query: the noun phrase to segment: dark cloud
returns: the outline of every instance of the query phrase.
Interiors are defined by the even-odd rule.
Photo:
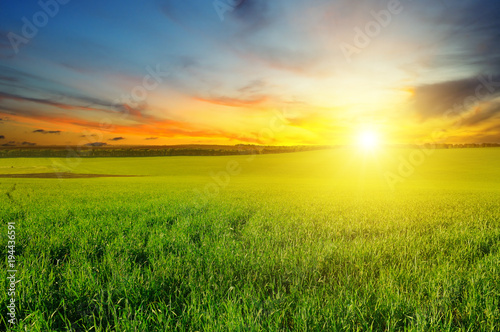
[[[85,146],[92,147],[98,147],[107,146],[107,143],[101,142],[93,142],[95,143],[91,143],[85,144]]]
[[[82,135],[79,137],[83,138],[92,137],[96,137],[99,135],[95,134],[91,134],[87,135]]]
[[[157,137],[149,137],[144,140],[155,140],[159,138]]]
[[[0,91],[0,104],[3,99],[7,99],[22,102],[30,102],[39,104],[52,106],[67,111],[98,111],[130,118],[143,122],[151,120],[151,116],[145,118],[144,114],[148,106],[145,102],[138,103],[138,106],[131,106],[120,100],[116,100],[115,102],[108,102],[96,98],[81,96],[73,96],[69,95],[43,99],[24,96],[16,94],[5,93]],[[19,108],[13,107],[1,106],[1,109],[5,111],[10,111],[14,114],[24,114],[30,117],[32,117],[41,112],[35,108],[28,108],[25,106]]]
[[[21,145],[28,146],[34,146],[37,144],[35,143],[30,142],[24,141],[26,142],[22,142]]]
[[[17,91],[22,91],[22,93],[11,94],[4,91],[0,93],[0,101],[5,98],[14,100],[34,102],[66,109],[100,110],[101,111],[115,112],[120,111],[119,106],[116,102],[111,99],[107,100],[91,96],[79,94],[78,92],[68,93],[66,87],[61,85],[60,81],[55,80],[10,67],[4,66],[0,64],[0,85],[4,85],[10,88],[16,88]],[[37,95],[47,95],[48,97],[43,99],[30,97],[29,95],[34,93]],[[90,70],[87,68],[86,73]]]
[[[116,104],[115,106],[117,110],[125,116],[127,115],[131,115],[135,117],[136,118],[140,118],[142,117],[144,112],[147,108],[147,103],[143,102],[137,104],[137,106],[132,106],[128,104]]]
[[[202,6],[199,1],[193,0],[188,0],[180,2],[175,0],[164,0],[160,1],[160,11],[169,19],[185,29],[187,31],[203,35],[210,36],[215,39],[224,35],[228,34],[241,37],[250,34],[254,34],[272,23],[275,23],[283,8],[279,6],[280,10],[276,10],[277,2],[271,2],[264,0],[252,0],[220,1],[224,4],[217,6],[217,1],[210,1]],[[229,29],[220,24],[213,25],[221,18],[226,25],[232,25]],[[207,11],[213,15],[206,15]]]
[[[113,141],[118,141],[123,140],[126,138],[122,137],[115,137],[108,140]]]
[[[441,56],[437,56],[437,63],[434,65],[446,65],[446,61],[458,62],[463,65],[470,65],[479,72],[500,73],[500,2],[488,0],[461,1],[453,2],[453,6],[449,4],[450,0],[446,0],[447,8],[443,10],[443,14],[435,19],[434,25],[444,27],[448,27],[448,33],[443,36],[442,42],[449,45],[454,43],[462,47],[456,48],[452,54],[446,54]]]
[[[4,135],[0,135],[0,139],[5,139],[5,136]]]
[[[500,75],[481,75],[477,77],[466,79],[433,84],[423,85],[415,88],[413,99],[414,105],[418,114],[424,119],[445,116],[445,112],[452,111],[457,115],[464,112],[469,111],[471,107],[476,107],[479,103],[488,101],[494,98],[500,94]]]
[[[254,32],[263,28],[269,25],[273,20],[273,13],[271,9],[270,2],[265,0],[242,0],[239,4],[231,14],[231,16],[236,18],[240,22],[244,24],[245,31],[250,31]]]
[[[16,88],[16,91],[22,91],[22,93],[15,95],[10,95],[14,99],[30,101],[60,107],[66,109],[91,109],[110,112],[115,112],[120,111],[119,107],[120,103],[112,99],[103,99],[96,97],[83,94],[76,91],[69,93],[67,87],[61,84],[60,80],[52,80],[46,76],[42,76],[5,66],[0,65],[0,85],[4,85],[10,88]],[[94,62],[93,67],[87,66],[80,68],[79,72],[87,74],[90,72],[103,72],[94,66],[99,65]],[[47,95],[48,97],[43,99],[37,98],[30,98],[29,95],[34,93],[36,95]],[[137,76],[139,77],[131,76],[130,77],[138,80],[143,78],[143,72]],[[69,67],[66,63],[61,63],[62,66]],[[93,45],[98,46],[102,49],[102,45]],[[9,93],[3,93],[8,97]],[[110,69],[108,65],[105,69]],[[121,75],[123,70],[119,70]]]
[[[34,130],[33,133],[51,134],[60,134],[61,132],[60,130],[52,131],[47,131],[43,129],[36,129],[38,130]]]
[[[60,96],[53,98],[48,98],[44,99],[12,94],[3,92],[0,92],[0,100],[5,99],[30,102],[57,107],[62,109],[69,110],[98,110],[102,111],[115,112],[117,111],[117,104],[110,102],[101,101],[97,99],[88,97],[89,98],[84,97],[64,96]],[[99,108],[99,109],[94,106],[103,107],[104,109]]]
[[[486,51],[497,51],[496,55],[500,49],[500,44],[498,43],[500,40],[500,22],[498,18],[500,17],[500,4],[498,1],[484,0],[475,0],[469,2],[465,11],[462,12],[462,16],[459,20],[458,24],[462,31],[467,31],[465,32],[486,38],[481,43],[485,43]]]
[[[201,3],[197,0],[187,0],[183,1],[171,0],[158,0],[160,10],[168,19],[182,27],[186,30],[191,32],[204,33],[209,27],[213,30],[227,30],[217,22],[222,19],[225,23],[232,24],[232,29],[237,28],[256,29],[260,26],[264,26],[273,20],[269,12],[269,1],[261,0],[233,0],[209,1],[205,3]],[[239,27],[234,25],[235,22],[239,23]],[[217,23],[217,25],[208,26],[212,23]]]
[[[178,67],[182,69],[186,69],[199,66],[200,65],[199,61],[195,58],[190,56],[181,55],[173,58],[174,61],[170,64],[177,67]]]

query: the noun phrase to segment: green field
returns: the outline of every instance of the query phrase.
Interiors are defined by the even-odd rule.
[[[17,325],[7,323],[8,291],[1,292],[1,330],[22,331],[499,331],[500,324],[500,148],[437,150],[428,155],[414,150],[391,149],[372,154],[345,149],[258,156],[49,159],[38,158],[0,159],[0,174],[25,174],[62,172],[137,176],[66,179],[52,178],[0,178],[0,210],[3,266],[0,287],[7,290],[8,222],[15,222]]]

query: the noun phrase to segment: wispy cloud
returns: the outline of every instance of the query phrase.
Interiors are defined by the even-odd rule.
[[[225,106],[236,107],[247,106],[251,106],[261,104],[267,100],[267,96],[255,96],[247,99],[243,98],[237,98],[225,97],[221,96],[221,97],[196,98],[196,100],[209,103]]]
[[[49,131],[42,129],[36,129],[38,130],[34,130],[33,133],[51,134],[60,134],[61,132],[60,130],[50,131]]]
[[[480,124],[484,124],[485,122],[490,123],[494,120],[498,123],[500,123],[500,102],[488,102],[490,103],[485,103],[477,107],[476,108],[473,113],[462,119],[461,124],[464,126],[475,126]]]

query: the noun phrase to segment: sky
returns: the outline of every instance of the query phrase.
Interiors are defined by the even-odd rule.
[[[105,144],[110,145],[239,144],[288,145],[324,145],[349,144],[362,132],[376,132],[385,143],[396,144],[500,142],[500,2],[496,0],[357,0],[157,0],[149,1],[113,0],[101,1],[57,0],[23,1],[5,0],[0,3],[0,146],[65,145]]]

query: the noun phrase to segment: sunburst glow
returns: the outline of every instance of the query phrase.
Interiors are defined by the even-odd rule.
[[[358,140],[358,144],[362,149],[367,150],[372,150],[378,147],[380,143],[379,135],[375,132],[371,131],[364,131],[359,134]]]

